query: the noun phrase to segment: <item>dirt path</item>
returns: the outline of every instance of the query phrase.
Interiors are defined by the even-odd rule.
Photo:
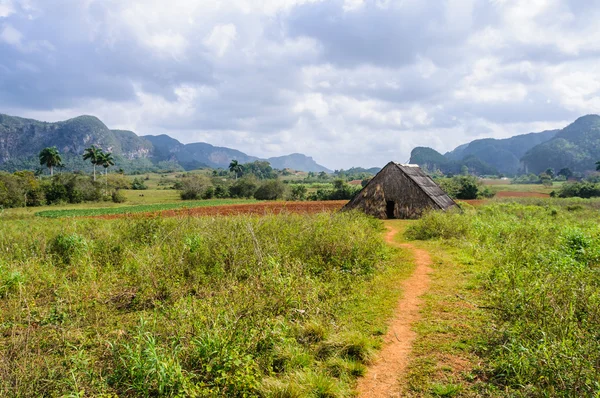
[[[402,283],[403,295],[397,305],[395,317],[390,323],[388,332],[384,338],[384,345],[377,360],[369,368],[364,378],[360,379],[357,390],[361,398],[389,397],[396,397],[400,396],[398,380],[408,365],[408,360],[416,334],[411,328],[420,318],[419,310],[422,302],[421,297],[427,290],[430,283],[429,274],[433,271],[430,267],[431,261],[429,254],[425,251],[417,248],[410,244],[398,244],[392,241],[398,230],[388,226],[389,230],[385,238],[387,243],[393,246],[406,248],[412,251],[415,257],[416,268],[411,277]]]

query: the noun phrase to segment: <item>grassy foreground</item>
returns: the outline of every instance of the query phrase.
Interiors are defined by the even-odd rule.
[[[408,260],[398,267],[397,254],[386,247],[381,237],[382,223],[357,214],[347,213],[308,216],[286,215],[260,217],[241,216],[222,218],[146,218],[122,220],[54,219],[16,220],[0,224],[0,396],[211,396],[338,397],[351,396],[355,378],[362,375],[399,297],[398,281],[412,270]]]
[[[497,203],[461,213],[432,213],[410,227],[406,233],[409,238],[430,241],[423,244],[434,253],[440,266],[436,267],[437,279],[428,297],[423,320],[418,326],[420,336],[409,376],[410,396],[512,396],[525,397],[564,396],[598,396],[600,389],[600,220],[597,201],[536,199],[510,203]]]

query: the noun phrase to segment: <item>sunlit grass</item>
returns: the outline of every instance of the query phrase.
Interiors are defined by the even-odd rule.
[[[211,200],[187,201],[181,201],[174,203],[164,203],[114,207],[90,208],[52,210],[48,210],[37,212],[36,216],[52,218],[67,217],[80,217],[99,216],[123,214],[145,213],[187,208],[209,207],[214,206],[238,204],[251,203],[256,203],[256,200],[240,199],[209,199]]]

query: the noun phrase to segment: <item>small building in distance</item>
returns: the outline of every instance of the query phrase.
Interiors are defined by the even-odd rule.
[[[440,210],[447,210],[457,205],[435,182],[416,165],[398,164],[390,161],[344,208],[345,210],[358,209],[368,214],[381,219],[412,219],[419,218],[428,209]]]

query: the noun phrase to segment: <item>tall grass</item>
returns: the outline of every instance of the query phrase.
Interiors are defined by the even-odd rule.
[[[444,239],[454,245],[458,245],[485,269],[480,278],[487,302],[481,304],[491,309],[493,322],[487,330],[482,331],[485,343],[480,347],[480,352],[487,362],[487,379],[509,395],[518,396],[595,396],[600,393],[600,257],[600,215],[592,208],[597,202],[544,200],[527,201],[536,204],[499,203],[458,214],[431,213],[408,230],[408,236],[419,239]]]
[[[290,215],[252,217],[102,220],[40,219],[0,223],[0,396],[240,396],[350,396],[354,378],[362,373],[379,338],[384,320],[361,322],[353,318],[353,309],[358,307],[362,315],[383,309],[375,279],[388,274],[388,250],[380,237],[381,223],[356,213],[306,216]]]

